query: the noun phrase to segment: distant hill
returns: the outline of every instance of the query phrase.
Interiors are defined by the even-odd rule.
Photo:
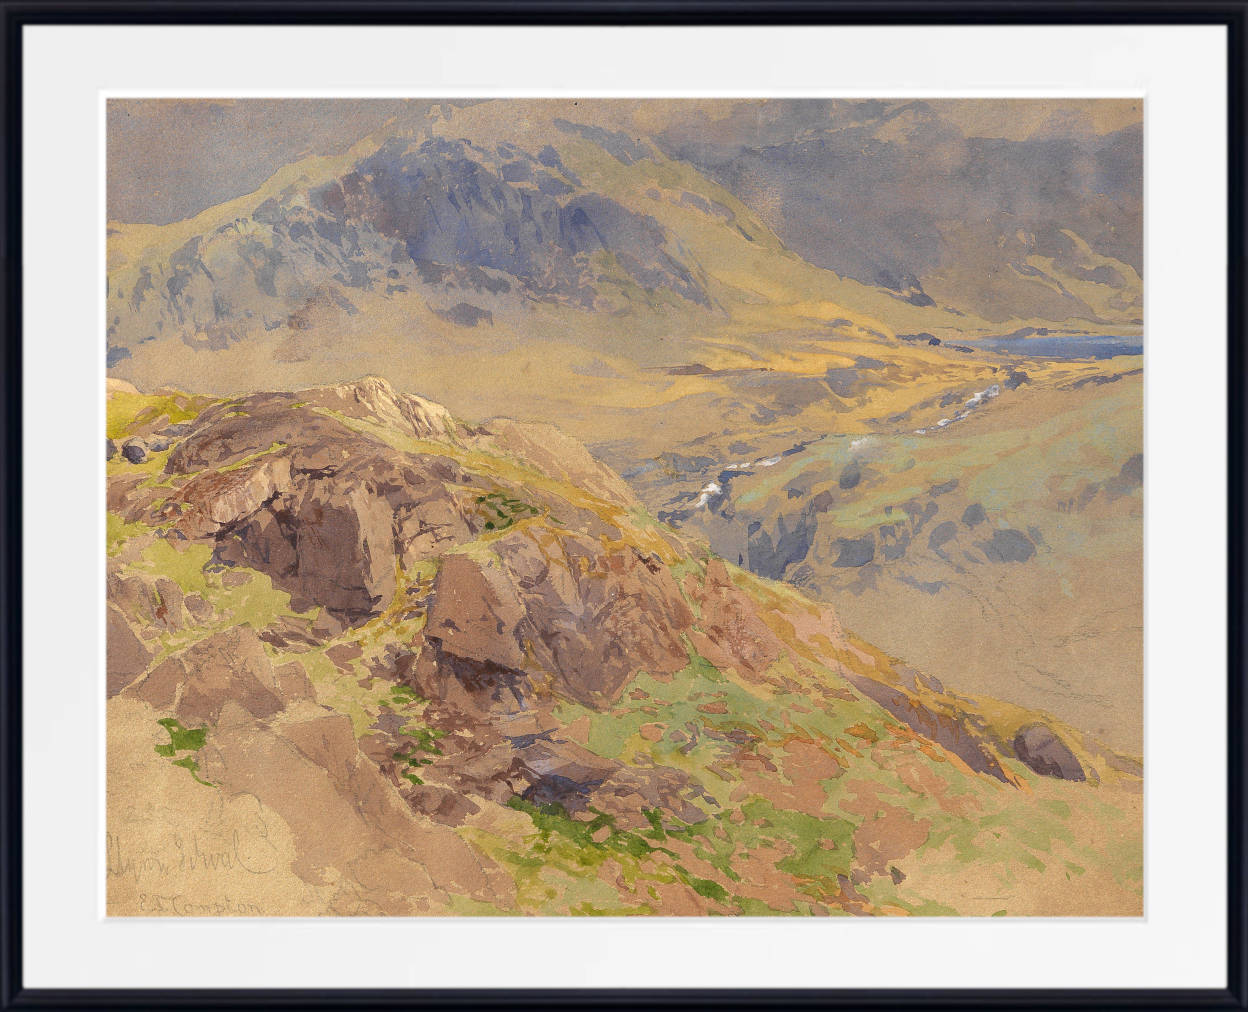
[[[920,305],[941,304],[1000,324],[1023,315],[1059,325],[1073,319],[1093,320],[1133,330],[1142,325],[1142,200],[1143,150],[1140,102],[1071,103],[1020,100],[989,103],[942,101],[737,102],[711,122],[706,114],[674,118],[657,138],[669,155],[688,161],[752,206],[790,248],[814,264],[895,292]]]
[[[928,334],[950,340],[1035,331],[1108,333],[1139,330],[1139,268],[1116,258],[1138,243],[1139,215],[1120,195],[1131,175],[1139,131],[1020,140],[968,138],[924,103],[889,106],[845,124],[843,110],[820,103],[772,112],[804,127],[785,144],[714,143],[715,134],[673,103],[487,102],[397,121],[337,157],[305,159],[280,169],[260,190],[167,226],[109,225],[108,360],[116,375],[149,387],[190,377],[206,390],[240,389],[262,377],[284,384],[339,379],[371,370],[410,381],[391,351],[394,341],[437,355],[464,353],[481,343],[476,328],[491,328],[494,347],[557,340],[566,347],[559,364],[538,348],[544,372],[557,375],[611,356],[642,367],[775,359],[758,341],[762,334],[816,331],[819,338]],[[728,116],[749,119],[751,106],[733,105]],[[354,367],[340,361],[343,340],[350,342]],[[655,135],[637,132],[642,109]]]

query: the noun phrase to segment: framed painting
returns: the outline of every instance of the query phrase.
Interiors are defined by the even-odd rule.
[[[731,6],[292,4],[4,4],[7,64],[4,584],[4,1006],[808,1007],[1245,1007],[1242,882],[1243,6],[776,5],[765,15]]]

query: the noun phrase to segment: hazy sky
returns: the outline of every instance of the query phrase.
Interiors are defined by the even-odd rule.
[[[393,119],[423,122],[432,105],[464,105],[472,102],[416,99],[183,99],[133,100],[110,100],[107,125],[107,207],[109,220],[131,223],[163,224],[191,217],[206,208],[257,189],[275,170],[303,156],[337,154]],[[897,102],[822,100],[754,102],[735,100],[665,100],[638,102],[625,100],[611,104],[632,110],[633,126],[679,149],[682,144],[781,144],[803,129],[854,121]],[[939,100],[927,103],[965,136],[1018,140],[1046,133],[1069,136],[1101,134],[1140,122],[1143,104],[1138,101]]]
[[[107,127],[107,207],[109,220],[131,223],[163,224],[190,217],[205,208],[253,191],[280,167],[302,156],[334,154],[347,148],[398,114],[424,113],[429,102],[399,99],[371,100],[315,99],[252,100],[196,100],[110,100]]]

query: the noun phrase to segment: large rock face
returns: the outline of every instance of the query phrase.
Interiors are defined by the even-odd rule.
[[[179,490],[155,507],[177,536],[212,543],[216,564],[257,568],[290,594],[296,612],[319,606],[349,626],[364,623],[391,605],[401,572],[429,559],[441,558],[433,587],[427,637],[443,657],[524,672],[532,683],[552,686],[569,697],[590,704],[611,700],[638,668],[667,674],[688,662],[680,637],[694,618],[666,564],[654,553],[623,542],[615,512],[633,505],[621,483],[580,449],[561,460],[555,451],[563,444],[511,422],[474,432],[461,429],[437,407],[370,379],[358,385],[292,395],[258,395],[205,411],[171,452],[165,471]],[[585,478],[604,497],[607,519],[586,504],[470,472],[454,459],[455,444],[431,442],[413,454],[400,446],[450,437],[513,454],[545,442],[542,477],[558,480]],[[447,553],[456,546],[493,531],[488,556]],[[141,517],[146,506],[137,499],[125,505],[129,517]],[[673,547],[659,539],[655,546],[670,555]]]
[[[638,671],[666,677],[688,665],[695,615],[669,566],[685,550],[671,533],[633,527],[635,503],[620,480],[572,442],[552,431],[506,422],[473,430],[460,425],[437,406],[370,378],[355,384],[291,394],[262,394],[213,405],[184,427],[170,449],[159,491],[132,484],[116,505],[127,521],[159,525],[170,545],[202,544],[211,547],[210,567],[228,581],[233,570],[261,572],[290,597],[290,609],[322,615],[311,629],[292,617],[263,631],[264,642],[281,645],[355,628],[407,607],[426,617],[422,630],[408,642],[390,642],[379,660],[426,695],[477,720],[510,722],[519,714],[547,711],[561,699],[600,709],[613,703]],[[169,657],[131,688],[131,693],[188,721],[215,721],[228,698],[262,721],[282,710],[284,702],[257,632],[245,627],[218,632]],[[163,579],[163,596],[136,577],[117,572],[111,582],[117,599],[137,615],[181,629],[182,597],[173,582]],[[746,671],[779,655],[728,633],[718,648],[699,633],[706,648]],[[140,676],[149,656],[122,624],[115,639],[115,679],[126,685]],[[708,595],[731,595],[728,578],[720,566]],[[726,609],[736,627],[746,620],[740,594]],[[336,646],[328,654],[347,665],[359,652]],[[520,764],[530,782],[542,781],[541,764]]]
[[[252,207],[231,225],[187,239],[164,260],[140,262],[112,272],[109,288],[109,342],[116,362],[132,355],[146,336],[178,334],[185,343],[204,350],[226,348],[262,320],[268,329],[302,330],[324,313],[356,314],[355,302],[369,292],[403,292],[423,285],[480,300],[519,288],[529,297],[591,308],[597,296],[593,275],[597,259],[608,258],[634,283],[706,307],[710,300],[680,244],[659,222],[600,193],[587,192],[565,168],[542,164],[533,152],[490,152],[462,140],[434,139],[418,142],[393,138],[338,177],[308,189],[291,188]],[[489,319],[489,311],[462,301],[442,313],[464,326]]]
[[[156,529],[175,554],[207,547],[209,571],[224,589],[247,587],[259,572],[289,596],[291,613],[260,629],[234,624],[166,577],[150,578],[114,560],[110,582],[110,689],[177,719],[172,728],[209,727],[212,742],[189,768],[202,783],[255,797],[301,836],[316,837],[294,870],[310,882],[373,860],[353,848],[379,835],[438,837],[433,824],[459,824],[481,808],[517,798],[591,818],[604,811],[621,826],[647,829],[655,811],[690,824],[702,821],[711,798],[684,773],[668,768],[637,769],[594,753],[565,735],[553,713],[563,700],[601,709],[613,703],[638,671],[667,677],[690,663],[684,640],[696,618],[669,567],[679,546],[670,535],[631,527],[632,500],[619,479],[566,439],[509,422],[472,431],[456,424],[441,408],[369,379],[358,384],[299,393],[257,395],[210,407],[174,439],[159,485],[129,480],[114,504],[128,522]],[[350,719],[312,706],[317,694],[300,661],[274,665],[269,653],[292,646],[301,651],[384,618],[424,617],[415,634],[391,635],[366,654],[367,639],[329,646],[324,656],[346,674],[357,664],[431,700],[417,752],[401,718],[385,713],[358,743]],[[404,851],[411,888],[434,898],[462,888],[496,898],[488,869],[459,853],[460,843],[447,839],[434,863]],[[198,637],[147,669],[155,654],[132,630],[126,616],[166,634]],[[438,783],[425,782],[421,755],[438,756]],[[327,813],[340,810],[333,833],[315,833]],[[541,447],[536,468],[521,455]]]
[[[532,686],[551,685],[558,693],[587,705],[601,706],[614,700],[633,673],[639,669],[666,674],[681,669],[689,660],[681,641],[694,619],[669,571],[657,558],[645,556],[634,549],[604,554],[601,544],[573,535],[555,535],[536,542],[524,534],[511,534],[496,542],[497,562],[456,554],[445,557],[435,582],[427,634],[439,655],[524,672]]]
[[[369,379],[358,384],[307,392],[299,402],[294,395],[261,395],[207,409],[170,453],[165,474],[180,482],[178,495],[162,504],[162,514],[185,539],[213,541],[219,563],[257,567],[290,593],[297,611],[318,605],[353,624],[383,609],[395,592],[396,568],[430,557],[444,543],[469,537],[472,532],[453,488],[464,477],[454,462],[434,454],[420,459],[420,467],[368,429],[404,440],[444,439],[456,429],[444,409],[414,396],[397,394],[385,383]],[[130,503],[126,515],[140,516],[142,504]]]

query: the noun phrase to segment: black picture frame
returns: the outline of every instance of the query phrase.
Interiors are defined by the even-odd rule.
[[[3,333],[3,490],[0,494],[0,930],[0,1009],[361,1009],[414,1007],[424,1009],[851,1009],[1112,1009],[1248,1009],[1244,829],[1246,695],[1244,691],[1244,460],[1248,381],[1245,369],[1245,97],[1248,92],[1248,58],[1245,48],[1248,1],[1191,3],[1120,0],[1017,2],[990,0],[775,0],[765,5],[749,0],[439,0],[260,0],[0,0],[4,94],[4,159],[0,164]],[[22,112],[23,28],[30,25],[192,24],[271,25],[370,25],[461,24],[486,21],[496,24],[611,25],[1215,25],[1227,27],[1228,275],[1228,632],[1227,986],[1208,990],[955,989],[712,990],[708,989],[204,990],[154,991],[26,988],[22,979],[22,435]]]

